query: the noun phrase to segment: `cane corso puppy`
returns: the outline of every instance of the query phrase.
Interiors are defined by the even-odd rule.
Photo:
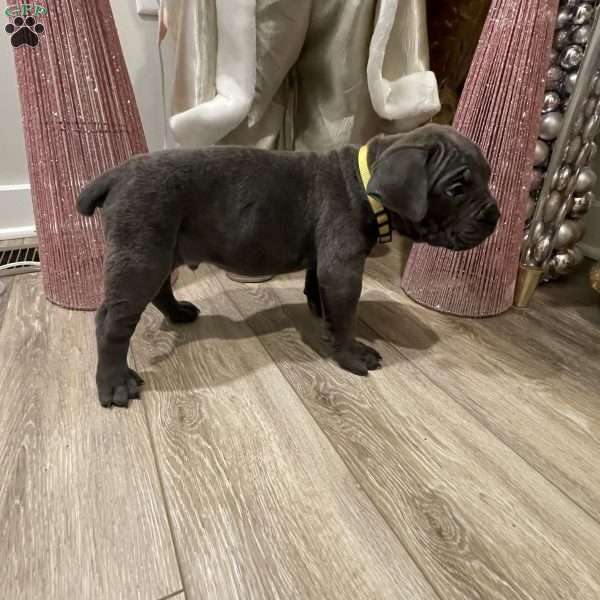
[[[96,318],[98,356],[97,383],[101,405],[128,406],[128,400],[137,396],[141,378],[126,365],[130,338],[146,305],[151,302],[173,323],[195,321],[199,311],[192,303],[175,300],[169,276],[177,266],[208,262],[237,273],[254,276],[306,270],[305,292],[311,309],[322,317],[334,360],[343,368],[362,376],[380,366],[380,354],[355,339],[353,329],[361,288],[365,259],[377,241],[380,229],[369,195],[379,200],[393,230],[416,241],[457,250],[473,248],[491,234],[499,217],[498,207],[488,188],[490,168],[477,146],[448,126],[427,125],[409,133],[377,137],[369,142],[365,156],[370,178],[366,190],[358,167],[358,147],[348,146],[325,153],[268,151],[254,148],[220,146],[189,150],[169,150],[138,156],[97,178],[83,189],[78,199],[78,211],[88,216],[101,206],[106,244],[105,259],[104,299]]]

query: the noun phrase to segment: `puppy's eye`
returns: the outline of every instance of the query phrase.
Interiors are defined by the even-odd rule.
[[[459,181],[449,186],[446,190],[446,194],[450,197],[455,197],[464,193],[465,189],[464,181]]]

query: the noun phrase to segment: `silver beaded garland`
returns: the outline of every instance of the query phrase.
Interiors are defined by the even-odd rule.
[[[571,41],[584,47],[588,42],[590,37],[591,31],[591,25],[583,25],[576,28],[571,32]]]
[[[587,142],[581,149],[574,163],[575,168],[578,169],[583,168],[590,160],[591,155],[592,151],[592,142]]]
[[[575,136],[570,142],[566,150],[565,159],[566,163],[574,163],[578,156],[582,146],[582,140],[580,136]]]
[[[586,193],[592,189],[597,181],[597,177],[595,173],[591,167],[586,167],[580,171],[576,179],[575,188],[575,193],[580,194]]]
[[[583,114],[579,114],[576,119],[573,125],[573,133],[576,134],[580,133],[584,125],[584,119]]]
[[[556,91],[560,89],[563,84],[564,73],[560,66],[554,65],[549,67],[546,73],[546,91]]]
[[[561,29],[555,33],[554,42],[553,44],[555,49],[561,50],[570,43],[570,36],[569,31],[565,29]]]
[[[559,249],[565,249],[575,244],[583,237],[585,230],[584,222],[581,220],[572,220],[568,219],[560,225],[557,231],[555,241],[556,247]]]
[[[539,136],[544,140],[554,140],[559,134],[561,130],[563,122],[563,116],[561,112],[556,111],[547,113],[542,117],[540,125]]]
[[[534,166],[540,166],[544,164],[548,158],[549,154],[549,147],[547,143],[542,140],[538,139],[536,141],[534,153]]]
[[[554,190],[563,191],[567,186],[572,175],[572,169],[567,165],[563,165],[557,172],[554,178],[552,186]]]
[[[572,94],[575,88],[577,79],[577,72],[571,72],[564,77],[563,82],[564,91],[568,94]]]
[[[587,119],[591,118],[595,111],[597,101],[595,97],[590,97],[587,101],[584,107],[584,115]]]
[[[579,196],[575,196],[573,197],[570,209],[568,215],[569,218],[576,219],[580,218],[587,213],[594,199],[594,195],[591,191]]]
[[[578,81],[579,70],[584,60],[586,48],[592,38],[594,27],[600,27],[594,20],[595,4],[600,5],[600,0],[560,0],[552,49],[546,76],[546,85],[539,131],[534,150],[534,163],[529,198],[526,205],[528,234],[524,241],[523,263],[530,266],[546,268],[548,277],[553,278],[564,275],[582,260],[582,252],[574,246],[584,234],[584,223],[581,217],[589,210],[594,197],[592,191],[597,179],[595,172],[589,165],[597,150],[594,140],[600,129],[600,70],[580,85],[587,87],[583,93]],[[576,107],[570,107],[568,141],[561,134],[567,109],[574,102]],[[554,169],[547,191],[543,185],[548,164]],[[554,151],[560,153],[558,165],[552,160]],[[540,210],[536,210],[539,202],[543,203]]]
[[[544,204],[544,210],[543,215],[544,223],[551,223],[555,219],[562,204],[562,193],[555,191],[549,195]]]
[[[583,59],[584,52],[582,48],[578,45],[572,45],[565,47],[561,54],[560,59],[560,64],[563,69],[570,71],[578,67]]]
[[[545,113],[556,111],[561,108],[561,97],[559,93],[555,91],[546,91],[544,95],[544,99],[543,103],[542,112]]]
[[[548,271],[550,276],[553,277],[567,274],[583,260],[583,253],[576,247],[556,253],[550,260],[548,266]]]
[[[560,3],[565,5],[566,7],[571,9],[575,8],[581,4],[586,2],[588,0],[561,0],[561,2]]]
[[[537,263],[543,263],[548,257],[551,251],[551,235],[544,235],[535,245],[533,251],[533,257]]]
[[[584,3],[576,8],[573,18],[573,23],[576,25],[583,25],[591,22],[593,17],[594,11],[594,7],[588,3]]]
[[[557,13],[556,28],[561,29],[570,24],[572,20],[573,14],[570,10],[566,9],[562,9]]]

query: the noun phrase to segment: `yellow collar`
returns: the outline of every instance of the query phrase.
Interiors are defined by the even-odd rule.
[[[378,230],[378,242],[383,244],[390,242],[392,238],[391,233],[391,228],[389,222],[389,217],[387,211],[380,201],[376,197],[367,194],[368,201],[373,212],[377,220]],[[368,146],[364,145],[359,149],[358,158],[358,166],[363,186],[366,192],[369,181],[371,177],[367,159],[368,155]]]

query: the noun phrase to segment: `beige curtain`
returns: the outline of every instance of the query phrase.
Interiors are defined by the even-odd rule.
[[[425,0],[185,0],[162,0],[160,9],[165,108],[169,134],[173,142],[183,146],[201,146],[216,143],[233,143],[275,148],[324,150],[343,143],[361,143],[376,133],[410,129],[432,118],[440,108],[435,76],[428,70],[428,51]]]

